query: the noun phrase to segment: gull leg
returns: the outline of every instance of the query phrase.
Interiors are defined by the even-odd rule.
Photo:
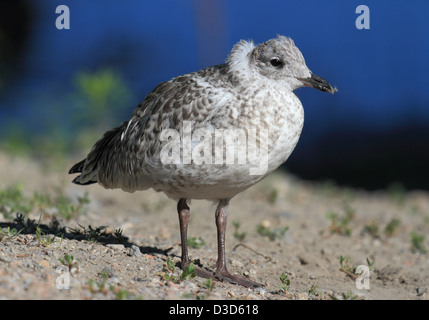
[[[218,238],[218,259],[216,265],[216,269],[215,276],[217,279],[244,286],[252,288],[257,287],[261,287],[261,285],[248,279],[248,278],[242,276],[230,274],[226,267],[225,246],[225,236],[227,220],[227,216],[226,211],[229,201],[228,199],[223,199],[219,201],[219,203],[216,212],[217,240]]]
[[[190,215],[190,209],[187,204],[186,199],[180,199],[177,206],[177,207],[179,218],[180,231],[181,239],[181,260],[182,268],[184,268],[188,266],[190,262],[190,260],[188,255],[187,236],[187,232]]]
[[[181,240],[181,266],[182,270],[183,270],[190,265],[191,261],[188,254],[187,235],[187,231],[189,222],[190,214],[190,209],[185,199],[181,198],[178,203],[177,208],[179,219],[180,230]],[[208,278],[214,278],[213,273],[207,270],[201,268],[195,265],[195,269],[197,276]]]

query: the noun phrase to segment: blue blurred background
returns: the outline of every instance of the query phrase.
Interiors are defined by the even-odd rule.
[[[53,146],[61,146],[61,152],[79,152],[83,157],[101,132],[127,119],[136,105],[159,83],[179,75],[223,62],[233,45],[241,39],[253,39],[257,44],[280,34],[292,37],[302,52],[310,69],[338,88],[338,94],[332,95],[306,88],[295,91],[305,106],[306,119],[301,140],[285,167],[289,171],[305,179],[330,180],[340,184],[371,189],[384,188],[396,183],[411,189],[420,188],[429,189],[429,91],[427,81],[429,66],[429,2],[424,0],[407,1],[403,0],[378,1],[311,0],[291,1],[269,0],[163,0],[153,1],[131,0],[124,1],[102,0],[46,0],[42,1],[12,0],[0,2],[0,147],[9,152],[18,152],[21,148],[42,158],[49,156]],[[70,8],[70,30],[57,30],[55,8],[62,3]],[[366,4],[370,10],[370,30],[358,30],[355,25],[357,17],[356,6]],[[100,131],[84,136],[80,132],[89,132],[92,127]]]

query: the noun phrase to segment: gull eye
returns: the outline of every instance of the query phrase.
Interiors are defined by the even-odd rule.
[[[276,58],[272,58],[270,61],[271,65],[275,67],[278,67],[282,65],[282,61],[280,59]]]

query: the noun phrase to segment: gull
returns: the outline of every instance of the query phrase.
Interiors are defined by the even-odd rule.
[[[190,216],[189,200],[202,199],[216,202],[215,219],[217,234],[218,257],[215,272],[196,265],[197,276],[215,279],[252,288],[262,286],[247,277],[230,273],[227,268],[225,250],[225,238],[228,205],[232,198],[261,180],[287,160],[298,142],[304,122],[303,106],[294,91],[301,87],[309,87],[333,94],[336,90],[326,80],[313,74],[306,65],[303,55],[290,38],[279,35],[277,37],[257,45],[252,41],[239,41],[233,48],[224,63],[176,77],[160,84],[136,107],[129,120],[121,123],[118,127],[106,132],[95,144],[85,159],[70,168],[69,174],[81,173],[72,182],[81,185],[96,183],[108,189],[118,188],[128,192],[151,189],[163,193],[177,202],[181,242],[181,264],[182,270],[192,264],[188,254],[187,233]],[[260,170],[255,170],[255,161],[250,162],[250,153],[241,162],[236,160],[250,150],[256,149],[253,160],[261,160]],[[231,140],[231,133],[242,132],[245,140]],[[253,136],[256,143],[252,149],[248,140]],[[215,146],[219,152],[215,154],[211,146]],[[236,149],[244,146],[243,152]]]

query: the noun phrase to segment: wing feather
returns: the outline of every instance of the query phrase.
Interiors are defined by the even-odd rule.
[[[152,182],[147,167],[153,167],[160,164],[159,159],[159,153],[162,146],[159,139],[159,135],[163,129],[174,129],[182,132],[183,121],[191,121],[197,126],[209,122],[221,107],[228,103],[229,96],[225,92],[225,88],[219,88],[220,83],[229,83],[220,78],[227,77],[226,64],[205,69],[189,74],[177,77],[169,81],[159,84],[135,109],[129,121],[107,132],[103,136],[94,146],[86,158],[74,166],[69,173],[82,173],[73,182],[80,184],[85,184],[97,182],[107,188],[121,188],[127,191],[150,188]]]

